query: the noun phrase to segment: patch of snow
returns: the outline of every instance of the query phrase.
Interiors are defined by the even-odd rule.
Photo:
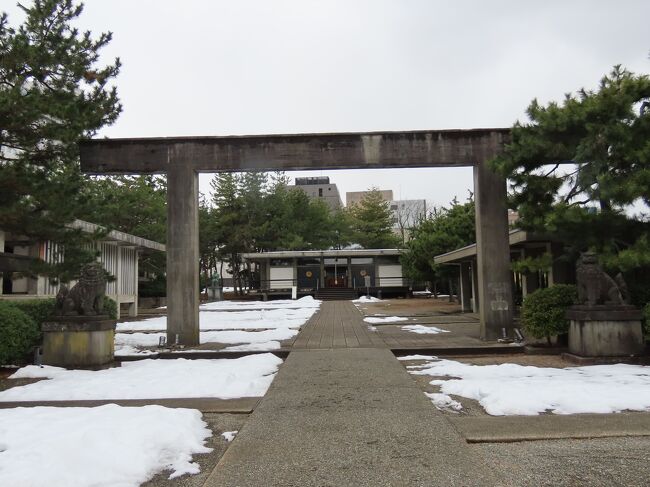
[[[114,355],[117,357],[124,356],[128,356],[139,355],[143,356],[154,355],[158,353],[158,351],[137,348],[130,345],[121,345],[115,347]]]
[[[68,370],[56,367],[25,366],[9,378],[47,378],[51,379],[13,388],[0,392],[0,401],[73,400],[100,399],[141,399],[211,397],[225,399],[244,397],[260,397],[266,393],[282,360],[272,354],[257,354],[234,359],[201,359],[197,360],[179,359],[154,360],[148,359],[132,362],[125,362],[119,367],[96,371],[80,370]]]
[[[446,411],[457,412],[462,410],[462,406],[459,402],[454,400],[449,396],[445,394],[439,393],[429,393],[425,392],[425,395],[430,398],[435,407],[440,410]]]
[[[370,325],[368,325],[368,330],[374,332],[376,332],[377,331],[377,327]]]
[[[252,344],[273,341],[278,341],[291,339],[298,334],[298,330],[290,328],[278,328],[269,330],[257,331],[229,330],[225,331],[205,331],[200,332],[200,343],[245,344]],[[166,333],[117,333],[115,336],[115,342],[116,346],[147,347],[152,347],[158,345],[160,337],[166,337]]]
[[[355,300],[353,300],[353,303],[370,303],[381,302],[382,300],[373,296],[365,295]]]
[[[122,407],[112,404],[93,408],[62,408],[44,407],[0,409],[0,486],[95,487],[137,487],[163,470],[171,470],[170,478],[199,472],[200,466],[192,461],[192,455],[213,451],[204,445],[211,432],[201,418],[200,411],[189,409],[174,409],[153,405],[141,407]]]
[[[388,316],[384,317],[368,317],[364,318],[365,322],[373,324],[382,323],[390,323],[397,322],[408,321],[408,318],[404,317],[392,316]]]
[[[401,327],[401,329],[407,331],[418,334],[433,334],[446,333],[450,331],[431,326],[415,325],[406,325]]]
[[[281,348],[280,342],[276,341],[269,341],[265,342],[249,343],[226,347],[222,350],[227,351],[264,351],[277,350]]]
[[[307,322],[317,310],[317,308],[301,308],[295,309],[246,310],[242,311],[205,311],[199,313],[200,329],[204,331],[219,330],[246,329],[291,328],[299,328]],[[167,316],[161,316],[137,321],[132,321],[117,323],[116,332],[131,331],[165,331],[167,324]]]
[[[488,365],[480,366],[442,359],[435,359],[423,365],[409,367],[409,372],[416,375],[428,375],[436,377],[453,377],[446,380],[435,379],[429,383],[439,385],[441,392],[477,400],[490,415],[535,415],[548,411],[555,414],[610,413],[627,410],[650,411],[650,367],[624,364],[560,368],[545,368],[512,364]]]
[[[248,309],[261,310],[284,309],[319,308],[322,302],[313,298],[312,296],[305,296],[296,300],[282,300],[260,301],[218,301],[206,303],[200,306],[200,310],[244,310]]]
[[[436,356],[428,355],[421,355],[415,354],[417,355],[410,355],[399,357],[397,357],[398,360],[403,361],[407,361],[426,360],[433,360],[438,358]]]
[[[226,440],[224,441],[230,442],[234,439],[238,432],[238,430],[233,430],[235,431],[230,431],[224,432],[220,435]]]

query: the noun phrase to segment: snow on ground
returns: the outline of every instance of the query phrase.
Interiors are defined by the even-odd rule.
[[[384,323],[391,323],[395,322],[408,321],[408,318],[404,317],[392,316],[379,317],[375,316],[376,317],[368,317],[364,318],[365,322],[373,324]]]
[[[136,348],[130,345],[120,345],[115,347],[114,354],[116,357],[138,355],[142,356],[155,355],[159,352],[153,350],[141,349]]]
[[[104,399],[140,399],[209,397],[225,399],[244,397],[261,397],[266,393],[282,360],[272,354],[247,355],[237,359],[204,359],[194,360],[180,359],[154,360],[148,359],[131,362],[123,362],[122,366],[98,371],[72,370],[46,366],[25,366],[9,378],[47,378],[51,379],[8,389],[0,393],[0,401],[75,400]]]
[[[650,367],[624,364],[560,368],[544,368],[514,364],[486,365],[473,365],[427,356],[406,356],[399,360],[428,360],[422,365],[409,366],[409,372],[416,375],[428,375],[436,377],[449,377],[449,379],[435,379],[429,383],[440,386],[441,393],[477,400],[490,415],[535,415],[548,411],[558,414],[599,413],[612,413],[626,410],[641,411],[650,411]]]
[[[441,329],[433,326],[413,325],[406,325],[401,327],[401,329],[407,331],[418,334],[436,334],[450,332],[447,330]]]
[[[223,301],[210,303],[202,306],[199,314],[201,343],[220,343],[240,346],[226,348],[226,350],[274,350],[280,348],[280,341],[290,339],[296,336],[300,327],[304,325],[318,309],[321,302],[309,296],[296,300],[283,300],[264,302],[241,302]],[[135,321],[129,321],[118,323],[116,328],[115,343],[117,349],[122,350],[121,355],[133,355],[141,347],[155,347],[159,345],[161,337],[166,337],[167,318],[162,316]]]
[[[382,300],[373,296],[365,295],[355,300],[353,300],[353,303],[370,303],[381,302]]]
[[[267,341],[269,342],[247,343],[236,345],[229,346],[222,349],[222,351],[264,351],[279,350],[281,347],[281,343],[277,341]]]
[[[425,392],[425,395],[430,398],[432,402],[437,409],[446,411],[457,412],[462,410],[462,406],[459,402],[454,400],[449,396],[445,394],[439,393],[429,393]]]
[[[44,486],[53,487],[137,487],[162,470],[171,470],[170,478],[199,472],[199,465],[192,462],[192,454],[211,452],[205,445],[205,439],[212,435],[203,420],[199,411],[188,409],[172,409],[154,405],[135,408],[110,405],[91,408],[61,408],[45,407],[0,409],[0,485],[10,487]]]
[[[297,309],[249,310],[236,312],[226,311],[205,311],[199,313],[200,329],[205,331],[214,330],[285,328],[298,328],[305,324],[317,310],[317,308],[303,308]],[[137,321],[130,321],[117,323],[116,332],[133,331],[166,331],[167,320],[166,315]]]
[[[275,309],[312,308],[319,308],[322,301],[314,299],[312,296],[306,296],[296,300],[282,300],[260,301],[217,301],[204,304],[200,306],[200,310],[235,310],[258,309],[264,309],[268,310]]]
[[[210,331],[200,332],[200,343],[244,344],[258,344],[266,342],[286,340],[295,337],[300,331],[290,328],[278,328],[269,330],[257,331],[234,330],[220,331]],[[153,347],[159,344],[160,337],[166,337],[166,332],[146,333],[119,333],[115,335],[115,343],[116,347]]]
[[[234,439],[238,432],[238,430],[233,430],[235,431],[230,431],[224,432],[220,435],[228,442],[230,442]]]

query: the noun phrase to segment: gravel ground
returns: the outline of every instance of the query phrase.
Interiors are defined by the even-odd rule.
[[[472,445],[467,445],[485,458],[496,469],[504,480],[504,485],[521,487],[530,486],[575,487],[579,486],[602,487],[618,486],[625,487],[649,486],[650,464],[650,437],[636,437],[634,438],[615,438],[584,440],[558,440]]]
[[[236,430],[241,431],[249,415],[239,414],[229,414],[203,413],[203,418],[213,432],[213,436],[207,440],[206,446],[213,448],[212,453],[194,455],[192,460],[199,464],[201,470],[199,474],[193,475],[186,475],[172,480],[168,479],[169,472],[163,472],[156,475],[149,481],[141,485],[141,487],[202,487],[206,480],[230,444],[221,435],[223,432]]]

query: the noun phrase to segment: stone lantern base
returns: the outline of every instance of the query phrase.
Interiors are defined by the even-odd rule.
[[[47,365],[71,368],[91,368],[106,365],[114,360],[114,339],[116,320],[109,319],[108,316],[63,316],[54,318],[42,324],[43,340],[43,364]]]
[[[644,353],[645,347],[641,321],[643,312],[633,306],[625,305],[598,305],[594,306],[576,305],[567,310],[566,317],[570,320],[569,335],[569,353],[583,357],[622,357],[638,355]]]

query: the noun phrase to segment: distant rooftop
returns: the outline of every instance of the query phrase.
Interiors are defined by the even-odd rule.
[[[331,249],[329,250],[313,250],[275,251],[256,253],[242,253],[241,255],[244,259],[249,260],[270,259],[302,257],[364,257],[379,256],[383,255],[388,256],[397,256],[403,253],[403,249],[359,249],[337,250]]]
[[[305,177],[295,178],[295,186],[317,185],[326,184],[330,184],[330,179],[326,175],[322,177]]]

